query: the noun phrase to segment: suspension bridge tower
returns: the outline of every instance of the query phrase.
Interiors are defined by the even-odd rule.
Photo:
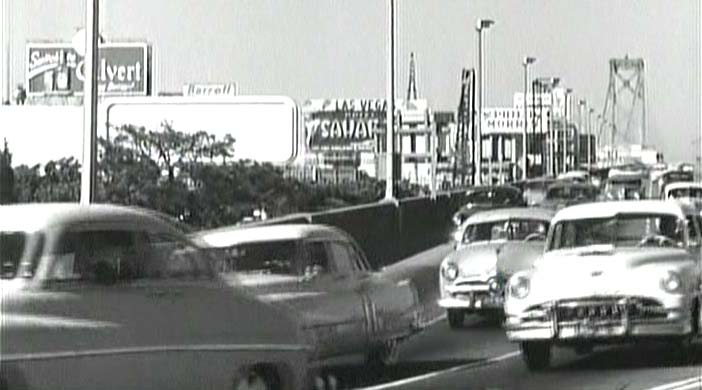
[[[631,58],[627,55],[623,58],[613,58],[609,60],[609,82],[602,116],[603,120],[598,131],[598,139],[601,140],[603,146],[608,146],[608,159],[611,164],[616,158],[615,147],[626,144],[636,144],[645,145],[647,141],[646,114],[647,110],[645,86],[645,66],[643,58]]]

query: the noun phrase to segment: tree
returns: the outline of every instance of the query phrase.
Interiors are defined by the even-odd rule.
[[[14,171],[12,167],[12,155],[9,150],[7,140],[4,138],[4,147],[2,152],[0,155],[0,204],[6,204],[16,202],[15,191],[15,180]]]

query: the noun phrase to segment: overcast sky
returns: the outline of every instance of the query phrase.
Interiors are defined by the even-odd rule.
[[[511,106],[513,93],[523,87],[521,59],[526,53],[539,58],[531,73],[536,76],[559,76],[566,85],[574,89],[577,97],[589,100],[601,112],[609,77],[608,59],[628,55],[646,60],[646,84],[649,101],[649,142],[661,148],[670,159],[692,159],[699,149],[691,143],[697,137],[700,111],[699,0],[398,0],[398,97],[405,96],[409,52],[415,52],[418,68],[418,90],[434,109],[455,109],[459,95],[461,67],[475,67],[476,40],[475,19],[491,18],[497,22],[486,34],[486,106]],[[145,40],[151,44],[157,63],[154,69],[156,91],[179,91],[185,82],[238,82],[242,94],[286,94],[301,102],[307,98],[344,97],[385,97],[386,0],[102,0],[102,33],[108,41]],[[39,40],[69,41],[76,29],[82,25],[82,11],[77,0],[11,0],[15,84],[24,78],[24,42]]]

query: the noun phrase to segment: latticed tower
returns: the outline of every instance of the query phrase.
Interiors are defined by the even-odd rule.
[[[605,133],[609,129],[609,145],[612,149],[619,143],[635,143],[646,144],[647,139],[646,116],[645,69],[644,60],[640,58],[630,58],[626,56],[622,58],[614,58],[609,60],[609,81],[605,103],[602,116],[603,120],[597,133],[604,139]]]
[[[414,54],[413,51],[410,55],[409,72],[408,86],[407,93],[407,101],[416,100],[417,97],[416,75]]]

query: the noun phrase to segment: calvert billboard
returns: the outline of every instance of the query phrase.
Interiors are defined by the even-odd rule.
[[[83,93],[83,82],[85,78],[84,56],[80,54],[69,43],[28,43],[26,49],[26,87],[29,95],[79,95]],[[148,47],[147,43],[106,43],[99,46],[98,55],[98,94],[106,96],[143,96],[149,94],[149,79]]]

